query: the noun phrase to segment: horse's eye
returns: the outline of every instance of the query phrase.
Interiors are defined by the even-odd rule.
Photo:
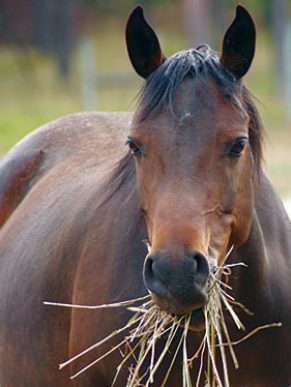
[[[126,146],[127,144],[129,148],[132,155],[137,156],[141,155],[142,154],[141,150],[137,144],[133,141],[129,139],[128,139],[126,143]]]
[[[240,138],[236,140],[229,150],[228,155],[231,157],[240,157],[242,154],[248,142],[249,141],[245,138]]]

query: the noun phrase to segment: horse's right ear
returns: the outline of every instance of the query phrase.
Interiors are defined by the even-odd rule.
[[[134,68],[137,73],[144,78],[146,78],[155,70],[156,70],[165,59],[161,50],[158,38],[153,30],[144,18],[143,9],[141,6],[137,6],[132,12],[129,17],[126,28],[126,40],[129,57]]]

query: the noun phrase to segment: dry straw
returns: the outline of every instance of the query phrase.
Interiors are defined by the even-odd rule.
[[[227,282],[234,266],[246,266],[242,264],[230,265],[225,263],[232,249],[231,249],[220,266],[213,268],[208,281],[208,302],[204,309],[205,325],[205,332],[198,349],[194,355],[189,356],[187,348],[187,340],[191,319],[191,314],[182,316],[176,315],[171,315],[157,307],[151,300],[150,295],[131,300],[117,303],[92,306],[56,303],[44,302],[48,305],[87,309],[120,308],[126,308],[134,314],[126,325],[118,329],[72,358],[61,364],[59,368],[63,368],[94,349],[103,345],[115,337],[121,337],[119,343],[106,351],[98,358],[71,376],[71,380],[77,377],[106,357],[118,349],[121,354],[121,361],[117,368],[112,386],[116,385],[120,371],[125,366],[128,370],[128,377],[126,387],[149,386],[154,382],[156,374],[166,356],[171,352],[171,360],[160,386],[164,387],[169,379],[171,371],[177,359],[178,353],[182,354],[182,373],[183,387],[201,386],[216,387],[230,387],[227,357],[226,351],[229,351],[234,367],[239,367],[234,347],[238,344],[252,336],[260,330],[272,327],[279,327],[282,323],[275,323],[262,326],[245,335],[240,341],[232,342],[225,319],[224,310],[228,312],[238,330],[245,329],[234,308],[235,305],[251,315],[251,312],[238,302],[229,294],[232,289]],[[198,374],[195,381],[190,375],[194,362],[200,362],[198,369]],[[222,365],[222,371],[219,371],[217,363],[219,357]],[[157,342],[163,343],[162,349],[157,350]]]

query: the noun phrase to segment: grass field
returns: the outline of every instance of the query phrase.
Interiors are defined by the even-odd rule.
[[[0,48],[0,96],[1,100],[0,109],[0,155],[8,151],[10,147],[27,133],[39,126],[62,115],[83,110],[80,94],[80,77],[78,47],[76,47],[73,54],[72,74],[69,81],[60,80],[56,74],[55,65],[51,59],[33,51],[24,52],[18,48],[13,50],[6,48]],[[266,130],[265,158],[267,171],[281,194],[286,197],[291,195],[291,170],[291,125],[287,118],[287,108],[282,100],[275,95],[275,80],[273,74],[273,65],[271,43],[267,35],[262,33],[259,42],[255,60],[251,70],[245,81],[253,93],[259,100],[258,107],[264,121]],[[106,34],[101,31],[93,36],[96,52],[96,75],[127,73],[132,74],[128,81],[119,85],[109,85],[99,84],[96,94],[96,110],[112,111],[125,110],[133,110],[135,105],[134,101],[141,84],[140,80],[134,73],[128,61],[122,32],[118,25],[113,25],[106,30]],[[165,45],[165,53],[169,55],[187,46],[179,34],[171,35],[166,32],[162,32],[162,41]]]

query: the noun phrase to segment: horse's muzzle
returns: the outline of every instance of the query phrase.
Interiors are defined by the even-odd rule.
[[[144,266],[144,281],[146,286],[150,292],[153,300],[160,308],[165,310],[170,313],[179,314],[186,314],[202,308],[207,302],[206,286],[209,275],[209,269],[207,260],[201,252],[191,251],[190,255],[179,257],[171,257],[167,254],[159,252],[151,252],[146,258]]]

